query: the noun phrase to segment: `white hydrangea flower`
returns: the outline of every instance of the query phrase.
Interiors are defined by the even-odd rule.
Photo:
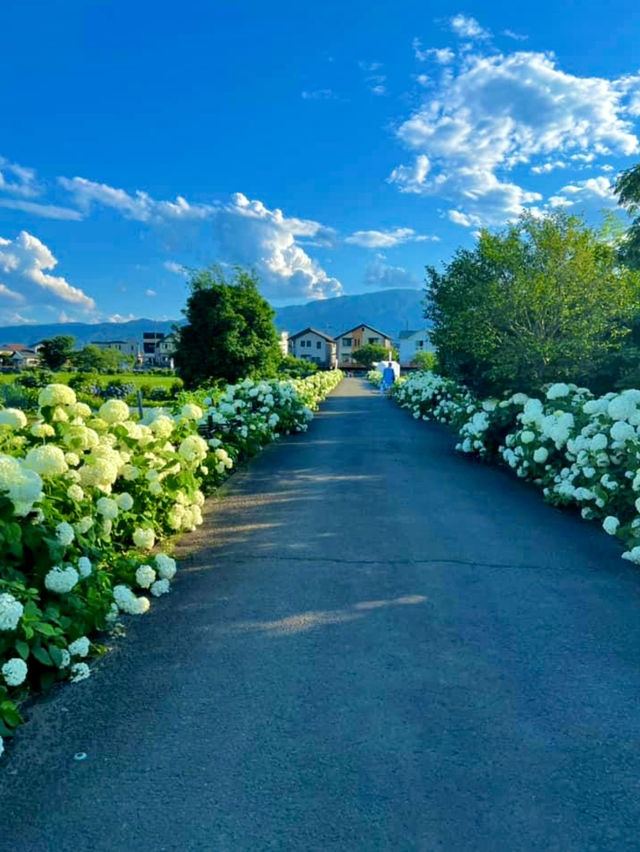
[[[187,403],[182,407],[181,412],[181,417],[191,420],[198,421],[202,419],[203,415],[203,410],[198,406],[192,403]]]
[[[629,551],[627,551],[622,554],[622,558],[630,561],[636,564],[640,564],[640,546],[635,546]]]
[[[49,444],[45,445],[32,448],[27,452],[24,462],[25,467],[37,473],[41,476],[46,477],[56,476],[64,473],[69,469],[63,452],[59,447]]]
[[[75,529],[78,534],[86,534],[91,528],[94,524],[94,519],[89,516],[83,516],[75,525]]]
[[[153,596],[158,597],[169,592],[170,590],[170,585],[168,579],[161,579],[154,582],[151,586],[150,592]]]
[[[144,564],[138,567],[135,575],[137,584],[142,588],[148,588],[156,581],[156,571],[149,565]]]
[[[547,460],[549,455],[548,450],[544,447],[538,447],[535,451],[533,455],[534,462],[540,464],[544,464]]]
[[[159,440],[166,440],[173,432],[175,425],[173,420],[169,417],[165,415],[159,415],[152,420],[149,424],[150,429]]]
[[[67,547],[74,541],[75,535],[73,527],[69,523],[62,521],[56,527],[56,539],[63,547]]]
[[[130,416],[129,407],[123,400],[111,399],[102,404],[98,412],[100,418],[109,424],[113,424],[123,422],[128,420]]]
[[[6,426],[13,429],[21,429],[26,427],[28,421],[26,416],[22,410],[13,408],[8,408],[0,410],[0,426]]]
[[[81,663],[75,663],[70,667],[71,682],[78,682],[88,678],[90,675],[90,671],[89,666],[85,663],[79,662]]]
[[[107,497],[100,497],[96,503],[96,511],[106,519],[113,520],[118,516],[119,508],[117,500]]]
[[[44,584],[47,589],[58,594],[65,594],[72,590],[79,580],[79,575],[75,568],[69,565],[64,569],[59,566],[54,566],[45,576]]]
[[[520,439],[523,444],[529,444],[535,440],[535,433],[529,430],[525,430],[520,434]]]
[[[47,407],[52,407],[64,405],[75,405],[76,401],[76,395],[74,391],[66,385],[60,384],[49,384],[40,391],[38,398],[38,404],[40,408]]]
[[[618,529],[620,522],[618,518],[614,516],[607,516],[604,520],[602,524],[604,530],[610,535],[615,535]]]
[[[8,686],[20,686],[25,680],[27,676],[28,670],[27,664],[20,657],[12,657],[2,667],[2,674]]]
[[[549,387],[546,395],[549,400],[554,400],[560,398],[566,397],[570,394],[570,390],[569,386],[565,383],[555,383]]]
[[[92,571],[92,563],[87,557],[83,556],[78,559],[78,570],[80,577],[84,579],[91,575]]]
[[[148,599],[143,597],[137,597],[128,586],[121,584],[115,586],[113,590],[114,600],[119,609],[128,614],[134,615],[143,614],[149,609],[150,604]]]
[[[80,657],[85,657],[88,655],[90,648],[90,640],[85,636],[81,636],[70,644],[68,648],[70,655]]]
[[[178,454],[188,463],[196,465],[202,462],[206,458],[207,452],[207,443],[198,435],[191,435],[183,440],[178,450]]]
[[[135,528],[133,535],[133,540],[135,545],[141,549],[150,550],[153,548],[155,541],[155,534],[153,530],[148,528]]]
[[[118,507],[124,511],[128,511],[132,509],[134,504],[133,498],[128,492],[123,492],[117,496],[116,499]]]
[[[611,419],[619,421],[626,421],[635,413],[636,405],[632,397],[622,394],[611,399],[607,407],[607,413]]]
[[[6,592],[0,594],[0,631],[11,631],[15,630],[22,616],[24,608],[22,604],[11,594]]]
[[[618,420],[613,425],[610,430],[610,435],[614,441],[625,442],[629,440],[634,440],[636,437],[636,433],[634,427],[628,423]]]
[[[26,468],[23,461],[7,455],[0,454],[0,493],[5,492],[13,504],[15,514],[19,517],[24,517],[32,511],[34,504],[40,501],[43,495],[43,485],[42,480],[36,472]]]
[[[155,556],[155,561],[157,572],[160,578],[170,580],[175,576],[177,569],[177,565],[175,559],[165,554],[159,554]]]
[[[71,659],[71,655],[67,649],[61,649],[61,661],[58,667],[59,669],[63,669],[70,665]]]
[[[69,499],[75,502],[81,502],[84,498],[84,491],[80,486],[76,484],[72,484],[67,490],[67,495]]]
[[[30,430],[31,434],[35,437],[40,438],[52,437],[51,436],[55,435],[55,429],[49,424],[42,421],[34,423]]]

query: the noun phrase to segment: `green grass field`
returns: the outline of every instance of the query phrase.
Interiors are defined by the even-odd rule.
[[[160,387],[170,388],[179,378],[175,376],[160,376],[153,374],[136,373],[136,374],[121,373],[119,374],[99,374],[99,380],[101,384],[113,381],[118,381],[135,384],[136,388],[145,385],[149,386],[153,388]],[[76,374],[72,372],[55,372],[53,381],[62,384],[66,384],[71,376]],[[0,384],[11,384],[22,374],[14,373],[2,373],[0,376]]]

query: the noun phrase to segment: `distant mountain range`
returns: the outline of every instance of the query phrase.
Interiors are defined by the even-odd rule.
[[[279,330],[293,333],[311,326],[334,337],[360,323],[366,323],[394,337],[405,328],[419,329],[425,325],[421,303],[423,296],[422,291],[409,289],[390,289],[369,293],[335,298],[276,308],[276,324]],[[179,324],[184,320],[158,321],[144,318],[123,322],[106,322],[94,324],[80,323],[58,323],[38,325],[19,325],[0,327],[0,344],[19,344],[32,345],[44,339],[63,334],[74,336],[77,344],[82,345],[92,342],[119,339],[141,339],[143,331],[171,332],[174,325]]]

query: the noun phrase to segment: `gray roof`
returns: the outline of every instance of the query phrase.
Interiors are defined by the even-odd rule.
[[[426,329],[418,329],[416,330],[405,330],[400,332],[398,336],[399,340],[407,339],[418,333],[425,333],[428,337],[429,331]]]
[[[312,327],[308,327],[294,334],[289,336],[289,340],[292,340],[304,334],[308,333],[312,333],[317,335],[329,342],[333,342],[333,338],[332,338],[327,334]]]

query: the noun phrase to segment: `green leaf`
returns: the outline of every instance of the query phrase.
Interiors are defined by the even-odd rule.
[[[50,624],[43,622],[39,622],[34,625],[35,630],[45,636],[51,637],[55,636],[59,634],[59,630],[54,627]]]
[[[0,715],[5,723],[11,727],[16,727],[24,721],[15,704],[11,701],[5,701],[0,704]]]
[[[29,656],[30,650],[28,643],[22,640],[16,640],[15,647],[17,651],[23,660],[27,660]]]
[[[32,647],[31,651],[33,655],[37,660],[43,664],[48,666],[52,666],[53,662],[50,655],[45,649],[38,645]]]
[[[56,667],[61,668],[63,660],[63,655],[61,649],[54,645],[48,645],[48,651]]]

